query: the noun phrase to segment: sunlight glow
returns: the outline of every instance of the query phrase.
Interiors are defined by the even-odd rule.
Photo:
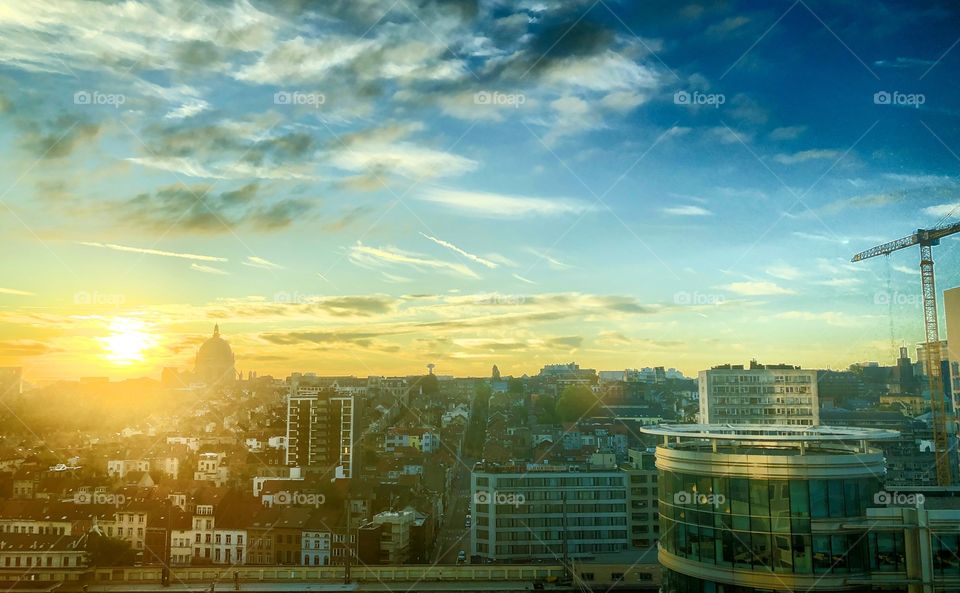
[[[146,331],[147,326],[141,319],[118,317],[112,320],[109,327],[111,335],[98,339],[106,353],[104,358],[118,365],[127,365],[144,360],[143,352],[156,345],[157,339]]]

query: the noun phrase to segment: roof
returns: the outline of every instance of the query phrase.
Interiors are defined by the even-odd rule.
[[[674,425],[663,424],[655,426],[640,427],[642,433],[667,437],[685,437],[695,439],[748,441],[760,442],[835,441],[865,441],[888,440],[899,438],[899,432],[893,430],[830,426],[796,426],[737,424],[710,425],[698,424],[684,424]]]

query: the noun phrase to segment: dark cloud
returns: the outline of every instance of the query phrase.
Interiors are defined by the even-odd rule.
[[[581,336],[563,336],[548,339],[546,342],[548,346],[554,347],[573,348],[579,348],[585,339]]]
[[[367,316],[388,313],[394,309],[395,301],[392,297],[374,296],[346,296],[326,299],[314,306],[336,316]]]
[[[222,54],[218,46],[209,41],[201,40],[194,40],[179,44],[174,50],[174,58],[181,68],[185,70],[191,70],[207,68],[220,62],[222,58]]]
[[[251,183],[235,189],[218,193],[211,192],[211,185],[201,184],[191,185],[179,184],[163,187],[153,192],[143,192],[120,206],[120,215],[122,219],[135,225],[157,230],[208,233],[221,233],[240,226],[247,226],[256,230],[268,232],[283,229],[311,210],[312,206],[308,201],[287,199],[264,204],[259,183]]]
[[[62,115],[48,121],[21,121],[22,130],[20,140],[21,146],[36,158],[52,159],[65,157],[71,154],[80,146],[95,139],[101,130],[100,124],[90,122],[68,115]]]

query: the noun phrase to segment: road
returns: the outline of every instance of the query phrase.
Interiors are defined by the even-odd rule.
[[[467,467],[472,467],[473,459],[463,458],[463,463],[457,462],[453,469],[454,475],[445,516],[440,528],[436,543],[434,562],[442,564],[456,564],[459,550],[464,550],[469,560],[470,550],[470,540],[469,529],[465,528],[465,516],[469,512],[470,482],[470,472]]]

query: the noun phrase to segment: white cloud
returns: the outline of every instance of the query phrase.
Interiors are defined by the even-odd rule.
[[[837,312],[821,312],[817,313],[806,311],[786,311],[773,316],[779,319],[806,321],[824,321],[827,325],[849,327],[857,324],[857,321],[865,316],[853,316],[845,313]]]
[[[493,269],[497,268],[499,264],[468,252],[453,244],[448,242],[426,234],[420,231],[420,235],[441,246],[449,249],[461,255],[474,262],[482,265],[488,268]]]
[[[924,214],[934,217],[939,217],[941,218],[955,215],[960,213],[960,202],[954,202],[952,203],[948,203],[926,207],[923,210]]]
[[[721,286],[721,288],[737,294],[748,296],[789,295],[796,294],[795,291],[781,287],[775,283],[766,281],[743,281],[741,282],[736,282]]]
[[[842,153],[836,150],[820,149],[812,149],[789,154],[779,154],[774,156],[774,160],[779,163],[787,165],[795,164],[805,162],[810,160],[827,159],[836,159],[840,157]]]
[[[784,263],[777,263],[768,267],[765,271],[768,275],[784,280],[794,280],[799,278],[802,274],[800,269]]]
[[[243,265],[256,268],[267,269],[283,269],[283,266],[280,265],[260,257],[254,256],[248,256],[245,262],[241,262]]]
[[[461,211],[465,213],[488,217],[506,217],[515,218],[544,215],[577,214],[592,210],[593,206],[583,201],[565,198],[545,198],[448,189],[434,188],[420,194],[417,199],[441,205]]]
[[[477,161],[457,155],[424,147],[408,142],[389,143],[360,141],[334,151],[331,155],[331,161],[338,168],[354,172],[365,171],[386,171],[417,179],[428,178],[457,176],[475,169],[478,165]]]
[[[17,296],[34,296],[35,293],[30,292],[16,289],[0,287],[0,294],[10,295]]]
[[[572,266],[552,256],[549,252],[530,247],[527,250],[541,260],[546,261],[551,269],[558,270],[563,270],[570,269]]]
[[[132,157],[125,159],[139,165],[180,174],[191,177],[214,179],[246,179],[303,180],[314,179],[313,175],[301,168],[289,166],[258,166],[236,161],[204,164],[194,159],[183,157],[151,157]]]
[[[221,262],[227,262],[227,258],[220,257],[177,252],[172,252],[148,248],[143,248],[127,246],[115,244],[105,244],[94,242],[79,242],[79,244],[86,246],[103,248],[118,251],[177,258],[187,259],[200,261]]]
[[[772,130],[769,135],[772,140],[790,140],[798,138],[806,129],[806,126],[788,126],[784,127],[779,127]]]
[[[831,287],[850,287],[862,284],[862,279],[851,277],[842,277],[840,278],[836,278],[815,282],[820,285]]]
[[[920,271],[918,269],[909,267],[902,265],[893,265],[892,268],[895,271],[906,274],[911,275],[920,275]]]
[[[217,275],[227,275],[230,273],[221,269],[210,266],[194,263],[189,266],[193,270],[205,273]]]
[[[359,242],[349,248],[349,256],[350,261],[362,267],[376,267],[386,265],[395,265],[406,266],[421,269],[429,269],[450,272],[469,278],[480,278],[474,271],[462,264],[429,258],[418,254],[404,251],[391,246],[379,248],[364,245]]]
[[[516,273],[515,273],[511,275],[516,279],[521,281],[522,282],[533,285],[537,283],[520,275]]]
[[[666,207],[661,209],[662,212],[669,215],[680,216],[709,216],[713,214],[711,211],[699,206],[691,205],[682,205],[684,206]]]

